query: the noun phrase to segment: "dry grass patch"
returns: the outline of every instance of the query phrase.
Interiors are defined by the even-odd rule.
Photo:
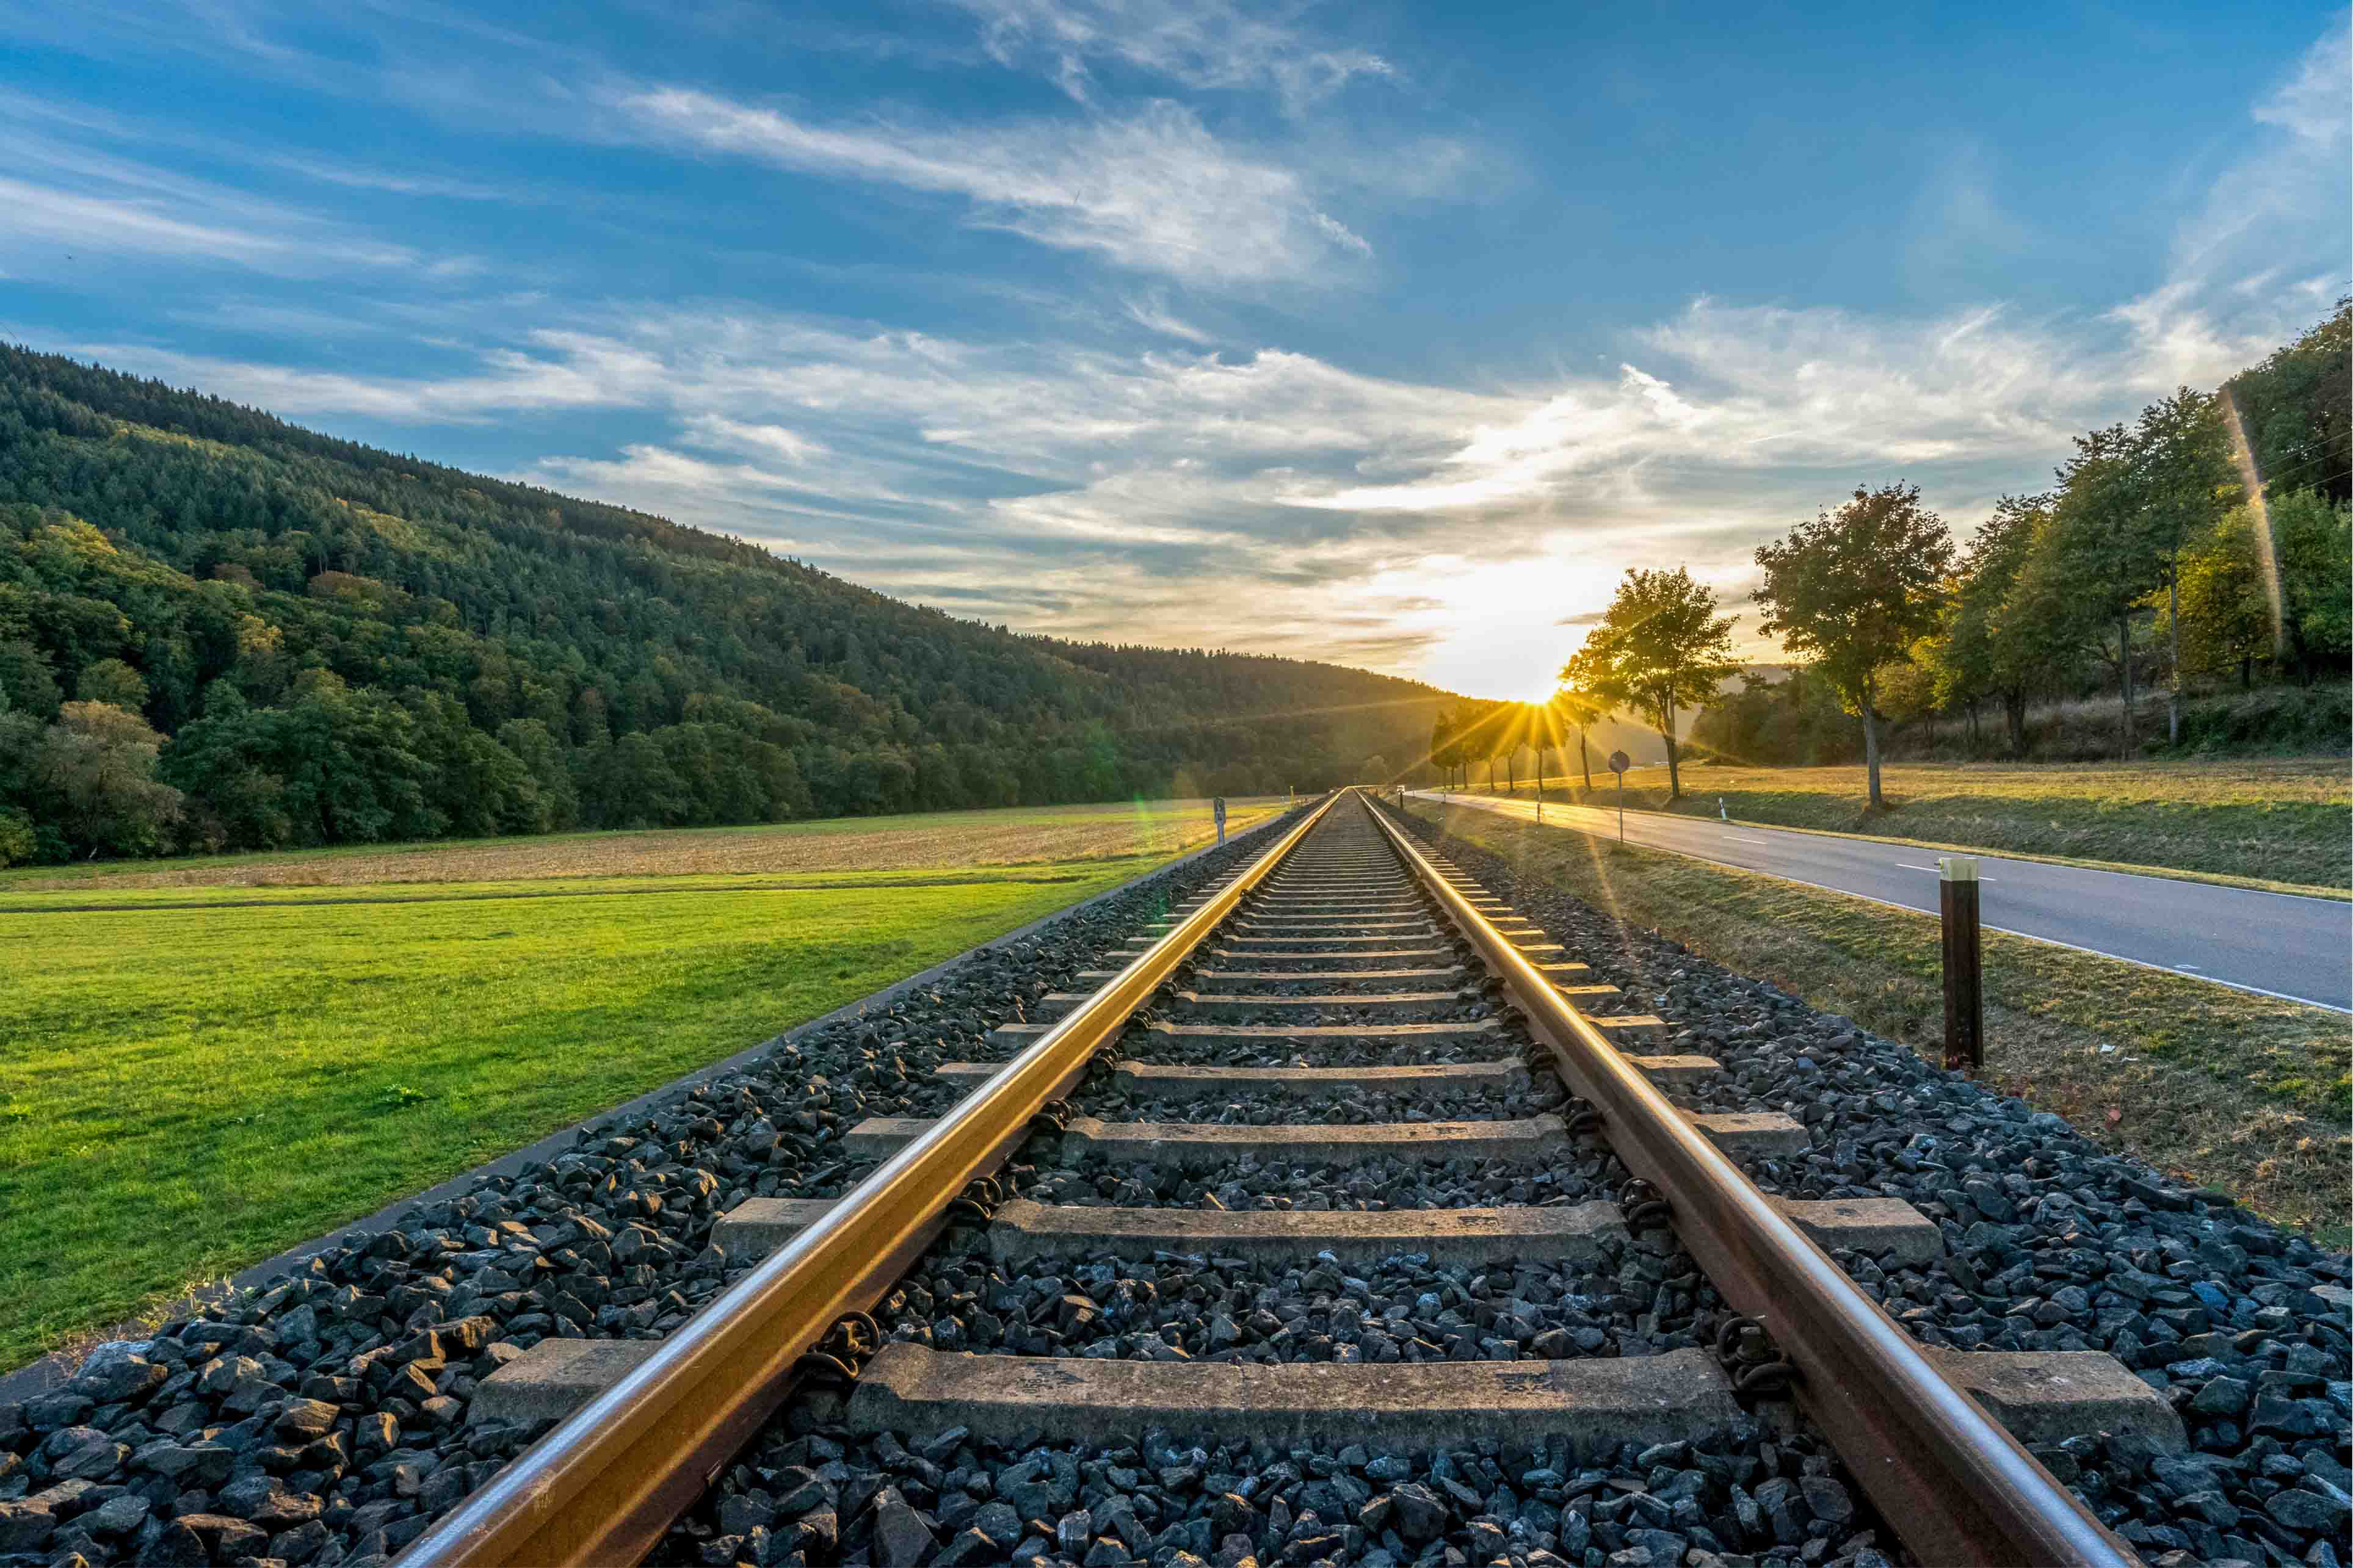
[[[1214,832],[1207,800],[1177,800],[835,819],[759,826],[575,834],[236,856],[79,868],[30,868],[0,875],[0,893],[202,887],[286,887],[453,881],[496,882],[565,878],[901,870],[1105,861],[1142,856],[1167,858],[1212,840]],[[1239,831],[1280,813],[1285,802],[1269,798],[1229,801],[1229,832]]]
[[[2066,1117],[2088,1135],[2169,1173],[2232,1193],[2250,1206],[2341,1247],[2348,1237],[2346,1176],[2353,1142],[2346,1129],[2353,1095],[2353,1025],[2338,1015],[1990,931],[1984,933],[1989,1084]],[[1939,1060],[1943,1020],[1937,921],[1768,877],[1586,836],[1557,835],[1469,807],[1436,813],[1444,830],[1501,856],[1520,874],[1557,886],[1634,925],[1654,929],[1730,969],[1760,979]]]

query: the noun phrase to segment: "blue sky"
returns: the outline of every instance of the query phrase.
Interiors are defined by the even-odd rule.
[[[0,0],[0,335],[227,395],[332,432],[739,533],[887,592],[1029,630],[1340,658],[1489,695],[1535,695],[1626,565],[1688,565],[1737,604],[1753,583],[1752,549],[1860,484],[1910,479],[1964,531],[2005,491],[2041,487],[2075,430],[2125,416],[2179,383],[2209,385],[2324,313],[2351,279],[2347,13],[2321,6],[1244,5],[1086,0],[930,0],[844,5],[611,0],[556,7]]]

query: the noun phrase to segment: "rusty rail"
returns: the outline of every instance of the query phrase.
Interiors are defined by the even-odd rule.
[[[420,1568],[636,1563],[791,1394],[794,1363],[847,1314],[872,1307],[945,1227],[947,1207],[975,1179],[996,1171],[1029,1134],[1032,1116],[1072,1088],[1099,1048],[1335,805],[1334,795],[1103,987],[862,1182],[828,1214],[670,1335],[648,1362],[555,1427],[412,1545],[401,1561]]]
[[[1409,837],[1382,812],[1371,812],[1398,853],[1510,994],[1536,1036],[1550,1047],[1566,1082],[1601,1114],[1606,1136],[1623,1164],[1666,1196],[1676,1233],[1723,1295],[1740,1311],[1760,1319],[1795,1371],[1794,1393],[1893,1528],[1922,1563],[2127,1568],[2137,1561],[1973,1398],[1941,1377],[1911,1339],[1712,1143],[1450,883]]]

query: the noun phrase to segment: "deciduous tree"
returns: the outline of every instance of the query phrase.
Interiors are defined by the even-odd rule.
[[[2323,491],[2313,488],[2274,498],[2269,504],[2288,641],[2302,680],[2310,681],[2323,667],[2341,668],[2353,647],[2353,509],[2342,502],[2332,503]]]
[[[1882,667],[1907,658],[1912,643],[1937,629],[1938,584],[1952,563],[1953,544],[1940,519],[1921,503],[1919,487],[1891,484],[1875,490],[1858,489],[1848,503],[1795,529],[1787,538],[1756,552],[1766,579],[1757,596],[1767,617],[1760,628],[1791,651],[1808,657],[1862,721],[1870,808],[1883,809],[1876,700]]]
[[[1603,688],[1609,679],[1606,662],[1589,642],[1572,654],[1557,674],[1558,685],[1550,703],[1562,722],[1576,731],[1584,786],[1588,793],[1593,789],[1587,732],[1616,706],[1618,700],[1606,696]]]
[[[1978,703],[1990,700],[2000,703],[2012,755],[2024,753],[2026,703],[2040,681],[2047,679],[2052,666],[2019,621],[2005,621],[2004,607],[2010,603],[2039,526],[2049,517],[2050,497],[2005,495],[1971,539],[1952,577],[1939,632],[1915,647],[1915,658],[1923,660],[1934,673],[1939,704],[1963,706],[1970,714],[1973,742]]]
[[[2168,701],[2168,744],[2179,744],[2180,734],[2181,658],[2180,568],[2184,552],[2210,531],[2236,494],[2236,483],[2217,397],[2181,387],[2171,396],[2145,409],[2134,429],[2131,452],[2132,481],[2140,510],[2139,529],[2145,532],[2159,582],[2168,598],[2164,616],[2169,637],[2171,673]]]
[[[164,738],[139,716],[105,703],[77,700],[64,705],[58,721],[44,732],[33,766],[34,784],[52,801],[54,813],[79,843],[123,855],[152,854],[164,847],[166,832],[181,814],[181,792],[155,779],[155,763]]]
[[[2269,658],[2274,647],[2272,613],[2252,510],[2244,506],[2231,510],[2213,530],[2184,553],[2180,561],[2177,600],[2167,609],[2160,623],[2177,647],[2181,669],[2210,675],[2235,673],[2242,687],[2252,687],[2254,662]]]
[[[1606,672],[1599,681],[1598,691],[1614,705],[1633,706],[1656,729],[1665,747],[1670,773],[1670,802],[1680,797],[1678,714],[1683,708],[1706,702],[1738,666],[1731,658],[1733,617],[1717,616],[1715,594],[1680,567],[1672,571],[1630,569],[1619,585],[1603,620],[1586,642]]]
[[[144,707],[148,697],[148,684],[132,666],[119,658],[105,658],[84,667],[76,680],[76,695],[80,700],[104,703],[136,714]]]

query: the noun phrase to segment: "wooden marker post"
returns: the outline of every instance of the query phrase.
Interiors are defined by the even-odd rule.
[[[1980,895],[1976,859],[1968,857],[1948,856],[1939,858],[1945,1018],[1945,1068],[1974,1074],[1981,1069],[1983,1058],[1980,940]]]

